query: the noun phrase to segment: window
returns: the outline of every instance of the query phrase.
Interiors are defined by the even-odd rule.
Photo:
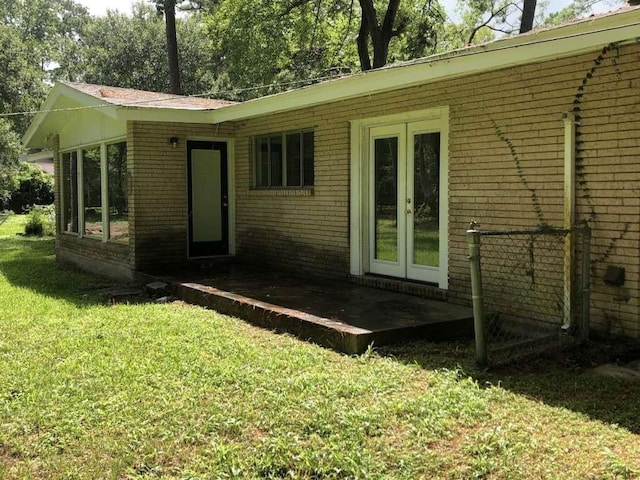
[[[279,133],[255,137],[253,142],[254,150],[254,172],[255,186],[276,188],[281,187],[310,187],[314,185],[314,132],[309,130],[293,132]]]
[[[61,219],[62,223],[61,230],[64,232],[78,233],[78,193],[77,174],[78,176],[77,152],[67,152],[62,155],[62,212]]]
[[[128,242],[129,236],[127,170],[127,150],[126,141],[117,143],[94,145],[75,151],[62,153],[62,183],[61,187],[62,209],[60,230],[64,232],[75,233],[87,238],[92,238],[107,241]]]
[[[109,238],[114,241],[127,242],[129,237],[128,206],[127,181],[127,151],[126,142],[107,145],[108,190]]]
[[[101,160],[100,147],[93,147],[82,150],[83,187],[84,227],[84,237],[102,238],[102,200],[101,177]]]

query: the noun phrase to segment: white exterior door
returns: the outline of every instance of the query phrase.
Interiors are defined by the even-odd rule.
[[[433,283],[445,288],[447,283],[447,173],[446,130],[442,128],[442,119],[399,123],[368,128],[368,180],[368,231],[369,271],[373,273]]]

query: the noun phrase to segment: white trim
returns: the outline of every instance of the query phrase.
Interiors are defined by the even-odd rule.
[[[440,272],[439,287],[442,289],[448,289],[449,281],[448,247],[449,245],[449,124],[450,120],[449,107],[447,106],[441,109],[441,120],[440,124],[441,142],[440,173],[440,189],[439,193],[441,225],[444,224],[441,228],[441,234],[439,239],[440,265]]]
[[[100,144],[101,188],[101,201],[102,223],[102,242],[107,242],[109,239],[110,230],[109,219],[109,189],[107,155],[107,144],[103,142]]]
[[[211,110],[176,109],[152,107],[136,107],[118,106],[116,112],[116,118],[120,120],[129,121],[136,121],[159,122],[182,123],[208,124],[218,122],[212,122],[211,115]]]
[[[520,65],[556,59],[595,50],[612,42],[630,41],[638,36],[640,24],[640,7],[605,16],[538,32],[502,39],[489,43],[415,61],[360,73],[303,88],[252,100],[210,112],[211,123],[244,119],[291,110],[419,85]]]
[[[85,229],[84,208],[84,168],[83,149],[81,148],[76,149],[77,155],[77,182],[78,180],[77,190],[78,200],[77,198],[78,208],[78,230],[77,234],[79,238],[84,238]]]
[[[228,241],[229,255],[236,255],[236,202],[235,179],[235,140],[230,138],[229,139],[219,141],[226,141],[227,145],[227,166],[228,188]]]
[[[57,171],[59,181],[55,181],[54,186],[54,192],[56,195],[55,190],[58,189],[59,195],[59,209],[56,213],[56,217],[58,218],[56,233],[58,235],[64,232],[66,227],[65,216],[67,206],[66,203],[67,187],[64,176],[64,156],[62,152],[57,152],[59,171]],[[54,165],[54,171],[58,168]]]
[[[564,228],[569,229],[573,227],[575,220],[575,164],[576,146],[575,142],[576,128],[576,121],[574,113],[566,113],[563,118],[564,128],[564,197],[563,220]],[[574,280],[573,266],[574,254],[574,234],[571,233],[565,236],[563,261],[564,269],[564,318],[563,329],[570,328],[572,321],[573,280]]]
[[[74,146],[59,150],[60,153],[66,153],[79,150],[80,149],[86,149],[92,147],[100,147],[104,143],[105,145],[109,145],[117,143],[126,142],[128,137],[120,135],[119,136],[101,140],[97,141],[88,142],[83,144],[79,144]]]

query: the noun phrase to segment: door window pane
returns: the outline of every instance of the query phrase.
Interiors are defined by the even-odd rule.
[[[98,147],[82,150],[83,158],[83,176],[84,198],[84,236],[102,238],[102,215],[101,192],[100,148]]]
[[[398,233],[397,216],[397,183],[398,137],[375,139],[375,205],[375,258],[381,260],[398,261],[398,247],[397,243]]]
[[[414,170],[413,174],[414,188],[414,198],[413,265],[439,266],[439,205],[440,147],[440,132],[414,135]]]

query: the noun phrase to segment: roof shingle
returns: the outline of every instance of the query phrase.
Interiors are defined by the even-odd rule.
[[[215,99],[211,99],[137,90],[126,88],[71,82],[61,82],[68,86],[93,97],[114,105],[130,107],[153,108],[162,108],[188,110],[213,110],[236,104],[237,102]]]

